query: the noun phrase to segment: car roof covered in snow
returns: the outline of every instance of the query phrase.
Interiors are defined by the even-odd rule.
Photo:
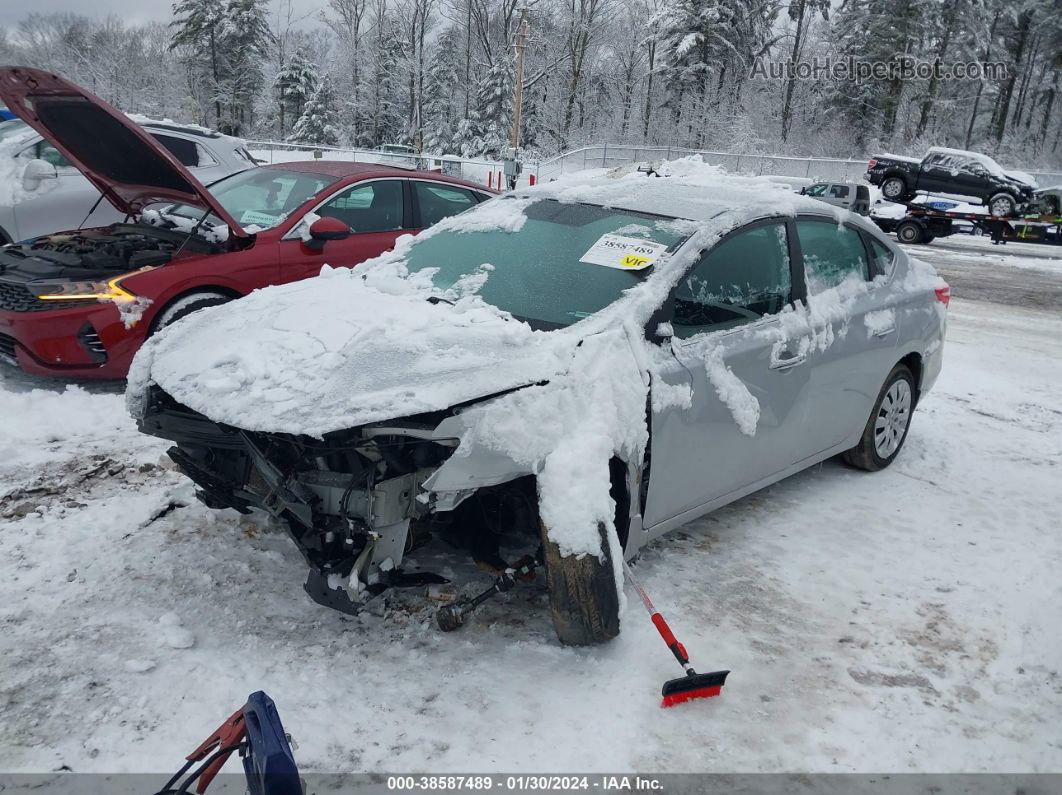
[[[851,214],[811,198],[794,193],[787,186],[764,177],[746,177],[727,174],[724,169],[704,163],[698,156],[663,163],[653,177],[632,167],[572,174],[547,184],[517,191],[515,195],[530,198],[552,198],[562,202],[579,202],[699,222],[706,222],[735,214],[745,220],[764,217],[805,213],[834,216]]]

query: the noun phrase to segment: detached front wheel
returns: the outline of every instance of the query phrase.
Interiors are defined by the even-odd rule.
[[[611,551],[605,526],[598,525],[603,559],[589,554],[579,557],[562,555],[559,547],[549,537],[544,523],[540,523],[551,612],[556,634],[564,645],[581,646],[601,644],[615,638],[619,633],[619,601]]]

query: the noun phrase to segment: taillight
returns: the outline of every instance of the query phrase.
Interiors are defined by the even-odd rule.
[[[877,163],[876,159],[870,159],[868,162],[868,170],[872,170],[876,167]]]
[[[950,286],[946,284],[942,287],[935,288],[936,299],[946,306],[950,303]]]

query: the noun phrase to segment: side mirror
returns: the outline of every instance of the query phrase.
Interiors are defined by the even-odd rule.
[[[644,330],[646,339],[651,343],[661,345],[672,342],[673,330],[671,322],[674,317],[675,305],[674,295],[669,295],[662,305],[652,314],[647,322]]]
[[[42,159],[32,159],[27,164],[23,172],[22,180],[24,189],[29,190],[34,190],[38,188],[42,180],[49,179],[56,179],[58,175],[54,165]]]
[[[310,239],[306,244],[311,248],[320,250],[327,241],[347,239],[353,232],[347,225],[335,218],[329,217],[323,217],[313,221],[308,230]]]
[[[806,186],[805,187],[801,187],[799,194],[802,195],[806,195],[807,191]]]

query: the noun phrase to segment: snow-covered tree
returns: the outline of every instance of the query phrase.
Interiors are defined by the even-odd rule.
[[[191,83],[200,75],[204,75],[208,86],[208,93],[214,109],[214,125],[220,124],[222,111],[221,107],[220,88],[223,76],[222,50],[223,46],[223,27],[225,19],[225,10],[222,0],[177,0],[173,5],[174,20],[169,24],[175,29],[170,49],[184,48],[185,58]]]
[[[337,122],[337,102],[330,77],[326,74],[321,78],[318,86],[306,104],[303,113],[296,123],[288,140],[293,142],[334,146],[338,144],[340,132]]]
[[[279,110],[279,119],[280,135],[285,135],[285,117],[295,120],[301,119],[306,103],[316,90],[319,80],[317,68],[307,57],[302,47],[297,47],[278,72],[273,83],[277,93],[277,102]]]

